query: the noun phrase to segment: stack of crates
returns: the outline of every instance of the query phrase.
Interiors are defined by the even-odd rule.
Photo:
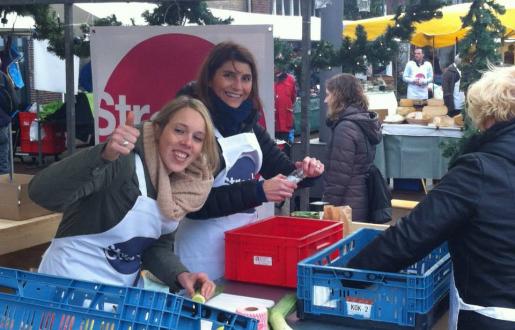
[[[297,289],[298,303],[298,318],[325,319],[349,326],[367,329],[377,328],[386,329],[430,329],[448,307],[448,296],[451,272],[451,262],[446,243],[435,249],[426,257],[399,273],[393,273],[345,268],[349,260],[356,255],[382,231],[371,229],[360,229],[337,243],[298,263],[298,285]]]
[[[207,306],[173,294],[87,282],[5,268],[0,268],[0,329],[47,330],[159,330],[163,329],[178,330],[197,330],[204,329],[243,330],[257,330],[257,320]]]
[[[47,122],[41,124],[41,133],[42,137],[41,142],[42,154],[49,155],[58,155],[66,150],[66,129],[59,124]],[[31,141],[30,136],[30,129],[33,122],[36,121],[36,113],[30,112],[19,112],[20,141],[20,149],[22,153],[35,154],[39,152],[38,140]]]

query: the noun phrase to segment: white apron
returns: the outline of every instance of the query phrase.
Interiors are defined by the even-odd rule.
[[[515,322],[515,316],[515,309],[508,308],[502,307],[485,307],[477,305],[469,304],[465,303],[461,298],[455,285],[454,274],[451,274],[450,297],[449,322],[449,330],[457,330],[459,310],[473,311],[482,315],[499,320]],[[515,329],[515,323],[514,324]]]
[[[51,244],[44,254],[38,272],[82,280],[104,283],[113,285],[130,286],[138,284],[142,252],[162,235],[174,231],[177,227],[179,222],[166,218],[161,212],[156,201],[147,196],[146,182],[141,158],[135,153],[136,172],[141,193],[133,207],[117,225],[102,233],[73,236],[53,239]]]
[[[454,102],[455,110],[463,110],[465,105],[465,97],[464,92],[460,90],[461,72],[456,66],[455,67],[458,72],[460,76],[460,78],[455,84],[453,92],[453,98]]]
[[[238,213],[223,217],[199,220],[183,219],[180,223],[175,236],[174,253],[180,257],[182,263],[192,272],[206,272],[212,281],[218,279],[224,275],[225,261],[225,249],[224,232],[251,223],[257,220],[257,212],[253,209],[245,213]],[[262,160],[262,152],[256,137],[254,133],[241,133],[224,139],[217,130],[216,135],[226,166],[217,176],[214,181],[213,188],[241,181],[253,180],[261,168]]]

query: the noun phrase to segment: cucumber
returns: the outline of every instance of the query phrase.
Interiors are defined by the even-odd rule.
[[[285,319],[295,308],[297,300],[295,294],[286,294],[283,298],[269,310],[269,314],[268,319],[270,326],[271,330],[293,330],[287,323]]]

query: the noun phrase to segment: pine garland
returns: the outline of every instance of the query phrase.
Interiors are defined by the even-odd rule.
[[[16,13],[21,16],[32,16],[35,21],[35,29],[34,37],[39,40],[45,39],[49,40],[49,51],[64,59],[64,30],[63,23],[49,5],[19,5],[14,6],[0,6],[1,24],[8,24],[7,15],[11,13]],[[182,25],[187,21],[201,25],[214,24],[228,24],[232,22],[232,18],[222,20],[215,17],[207,7],[205,1],[195,2],[180,2],[168,0],[159,3],[157,8],[151,12],[145,11],[142,15],[149,25]],[[75,36],[72,49],[74,54],[80,57],[90,57],[89,37],[90,27],[87,25],[81,25],[82,36]],[[94,26],[119,26],[123,24],[113,15],[105,18],[101,18],[94,21]]]
[[[504,28],[495,14],[504,14],[506,11],[504,6],[498,4],[491,0],[475,0],[471,5],[468,14],[462,18],[462,28],[470,28],[464,39],[460,42],[459,53],[462,60],[462,66],[461,89],[466,91],[470,84],[480,79],[483,72],[488,69],[489,64],[495,63],[499,63],[501,59],[501,55],[498,50],[500,47],[500,41],[505,32]],[[462,113],[464,120],[464,134],[462,139],[450,142],[443,145],[443,155],[451,158],[451,162],[462,154],[464,147],[473,136],[480,133],[473,124],[470,119],[465,108]]]

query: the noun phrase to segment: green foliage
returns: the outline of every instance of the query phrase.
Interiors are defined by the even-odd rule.
[[[387,29],[385,37],[399,38],[404,41],[409,41],[414,31],[414,23],[430,20],[436,17],[441,18],[443,13],[439,10],[444,4],[444,2],[439,0],[426,0],[422,1],[418,0],[409,0],[407,6],[399,6],[394,17],[395,24]]]
[[[200,25],[230,24],[234,19],[230,18],[223,20],[215,17],[207,7],[205,1],[192,1],[184,2],[167,0],[169,1],[161,1],[158,5],[158,7],[151,12],[145,11],[142,16],[149,25],[183,25],[188,22]]]
[[[464,148],[467,144],[467,142],[480,132],[474,126],[465,110],[462,114],[464,118],[464,130],[462,138],[456,140],[452,139],[442,143],[440,147],[442,148],[442,155],[450,159],[448,164],[452,164],[463,152]]]
[[[292,60],[297,56],[294,52],[293,47],[291,43],[274,37],[274,66],[282,71],[294,71],[294,67],[292,65]]]
[[[65,53],[64,40],[64,28],[63,23],[49,5],[19,5],[14,6],[0,6],[1,23],[8,24],[6,16],[11,13],[16,13],[22,16],[32,16],[35,21],[35,38],[40,40],[45,39],[49,39],[49,45],[48,50],[54,53],[61,58],[64,58]],[[229,24],[233,18],[222,20],[214,17],[207,7],[205,1],[193,2],[162,1],[152,13],[145,11],[142,15],[150,25],[183,25],[186,21],[200,25],[217,24]],[[74,38],[72,49],[74,54],[80,57],[89,57],[90,53],[89,42],[90,27],[87,25],[81,25],[81,29],[82,35]],[[119,26],[123,24],[113,15],[105,18],[101,18],[94,21],[94,26]]]
[[[322,68],[328,68],[333,66],[336,62],[337,54],[332,44],[326,41],[319,41],[321,42],[316,42],[312,48],[311,55],[311,63],[312,67],[318,70]]]
[[[504,34],[505,30],[495,13],[504,14],[506,10],[503,6],[496,3],[492,0],[477,0],[472,3],[468,14],[462,18],[463,28],[467,27],[471,28],[465,37],[460,43],[459,52],[463,60],[462,75],[462,87],[465,91],[471,83],[478,80],[481,76],[481,73],[488,69],[488,63],[497,63],[501,60],[501,55],[498,50],[500,46],[500,40]]]
[[[502,57],[499,51],[501,37],[504,35],[505,29],[494,13],[505,14],[505,8],[491,0],[474,0],[471,5],[469,11],[466,16],[462,18],[463,28],[470,27],[470,30],[465,37],[460,43],[459,52],[462,59],[462,69],[461,88],[466,91],[469,85],[481,78],[481,74],[488,69],[489,63],[498,63]],[[463,148],[474,135],[478,134],[478,130],[474,126],[469,118],[465,109],[463,113],[465,121],[463,138],[456,142],[443,145],[443,155],[451,158],[451,162],[462,154]]]

